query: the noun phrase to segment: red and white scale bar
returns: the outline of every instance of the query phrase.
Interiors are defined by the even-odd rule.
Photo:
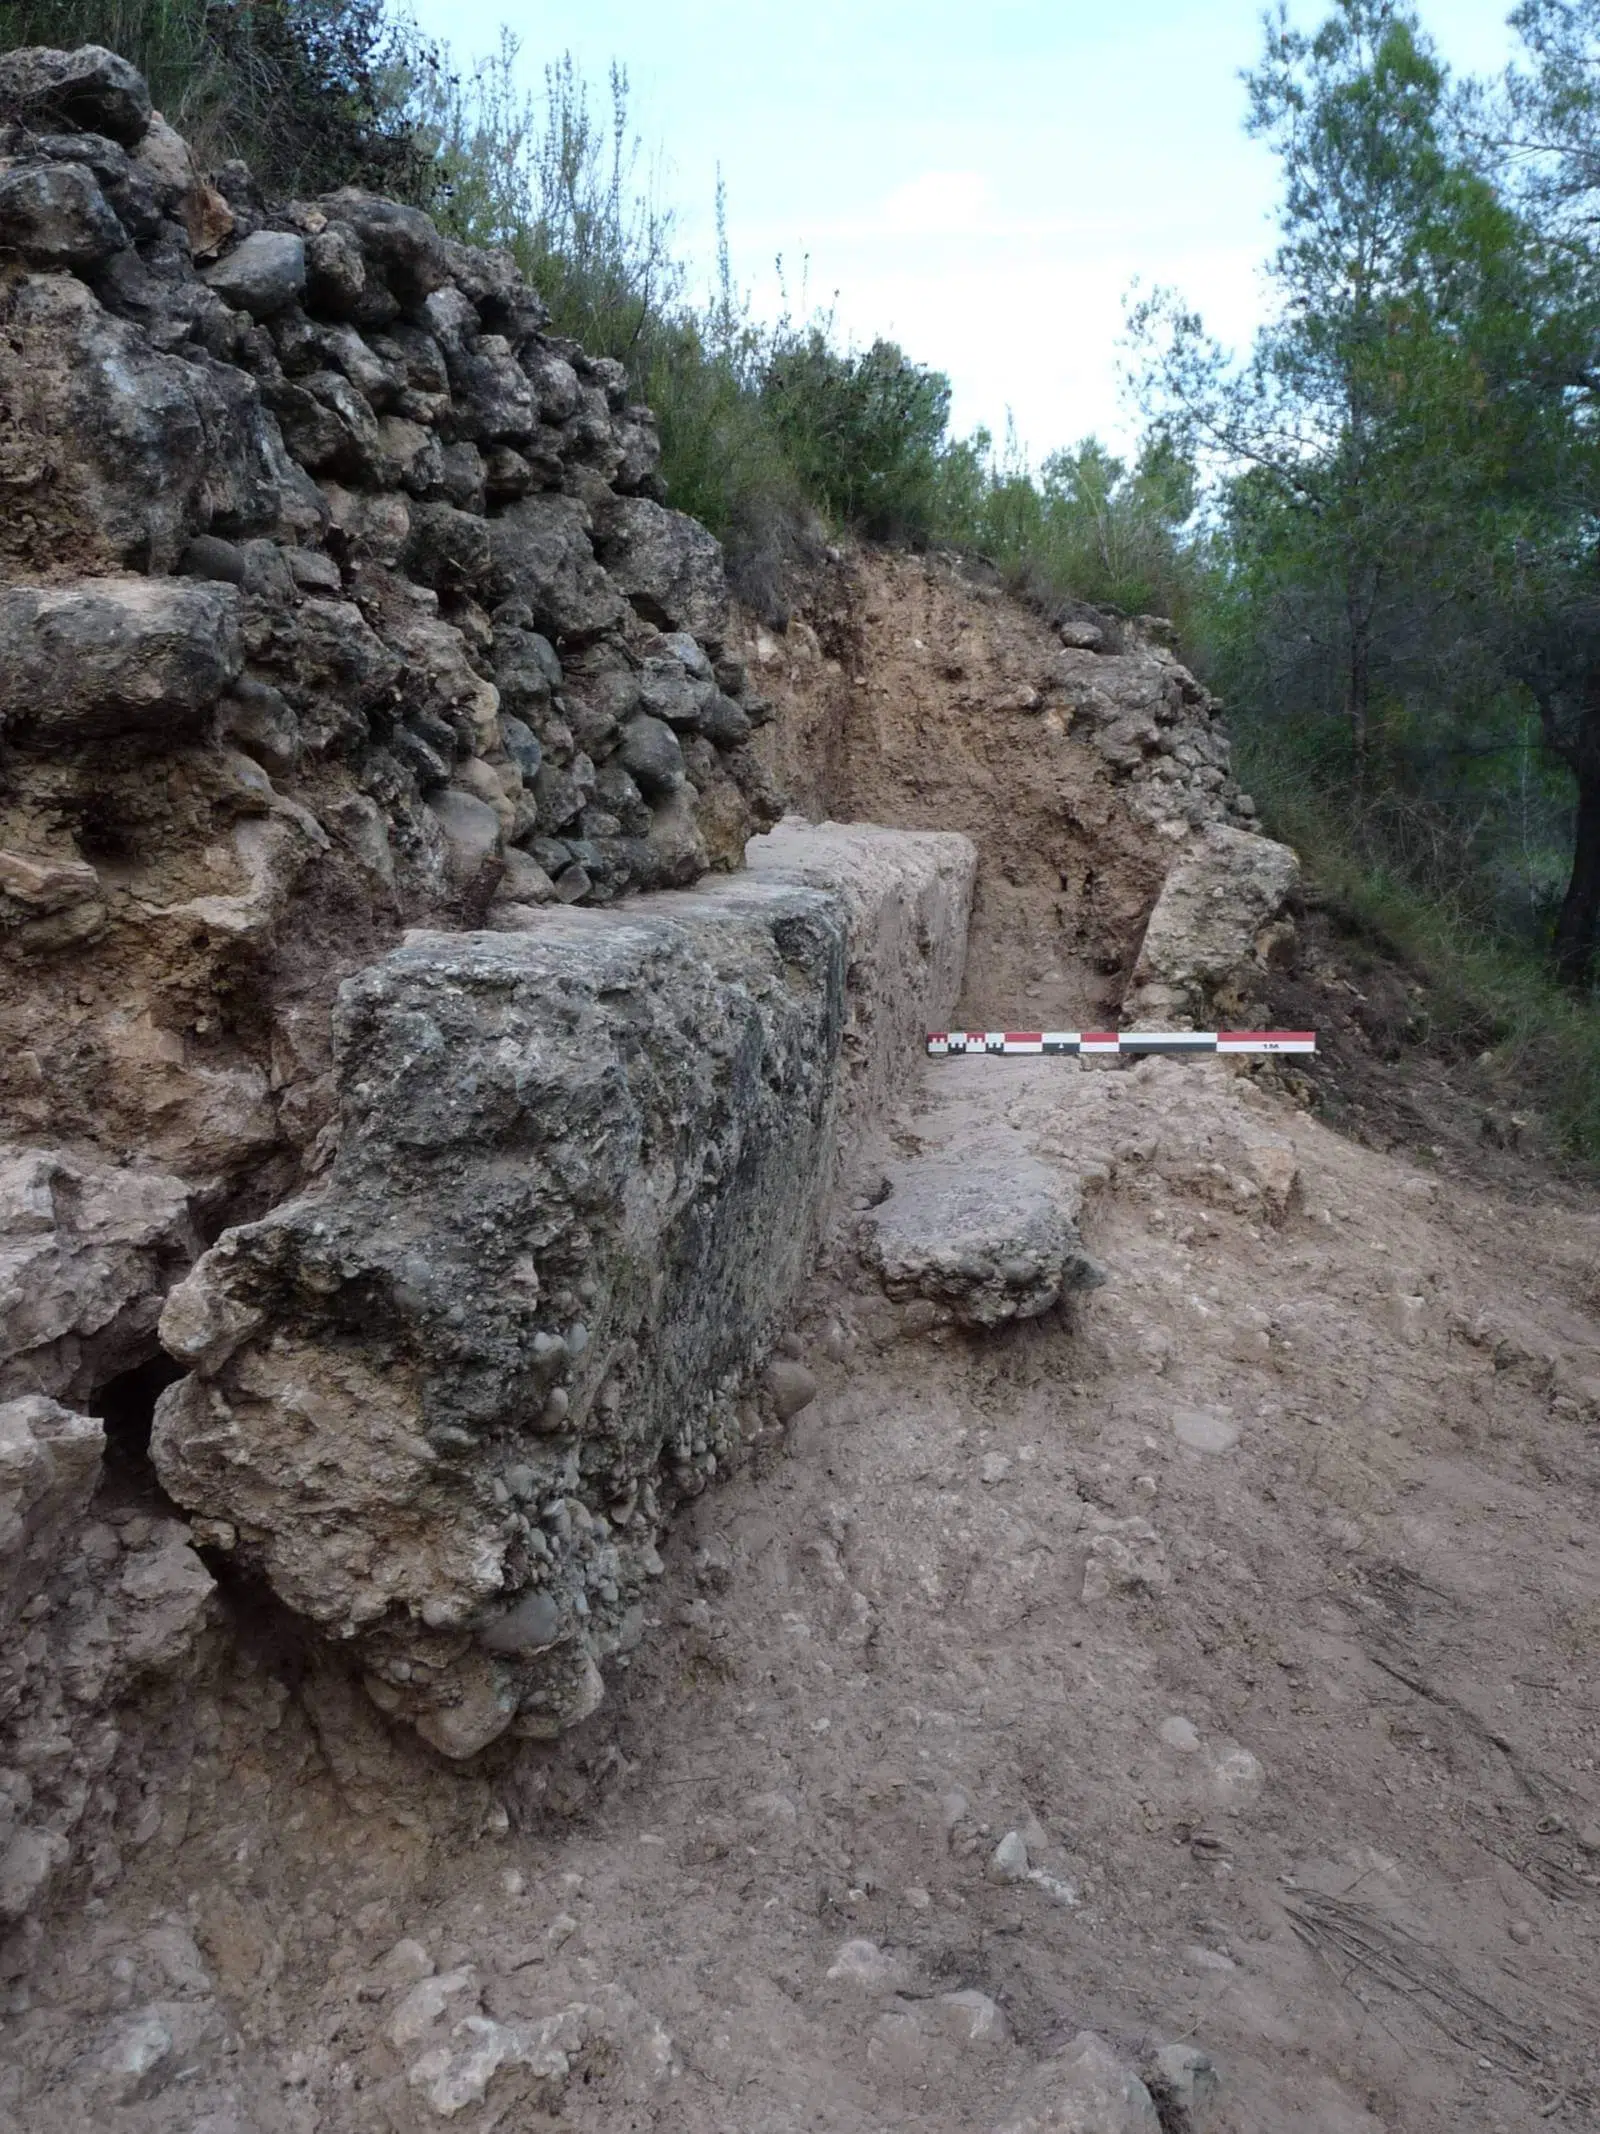
[[[1216,1032],[927,1032],[927,1054],[936,1057],[982,1054],[994,1056],[1031,1055],[1218,1054],[1311,1054],[1317,1049],[1314,1031]]]

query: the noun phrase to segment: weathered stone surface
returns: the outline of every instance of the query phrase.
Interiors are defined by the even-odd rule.
[[[1200,2134],[1211,2120],[1219,2099],[1221,2083],[1214,2063],[1206,2052],[1188,2043],[1174,2043],[1158,2048],[1146,2068],[1147,2085],[1159,2107],[1164,2107],[1169,2116],[1176,2117],[1185,2134]]]
[[[540,494],[521,498],[490,522],[493,565],[492,584],[497,597],[526,604],[536,629],[556,641],[589,639],[619,624],[625,611],[619,589],[595,560],[585,507],[574,497]]]
[[[8,938],[29,954],[47,953],[91,940],[104,927],[106,915],[101,883],[92,866],[75,858],[38,856],[0,851],[0,938]]]
[[[83,557],[88,568],[171,569],[192,533],[205,527],[233,534],[268,531],[307,508],[274,426],[265,415],[253,379],[192,349],[184,356],[162,353],[137,325],[106,312],[83,284],[67,274],[29,274],[0,289],[0,400],[29,448],[8,461],[11,503],[0,524],[0,563],[9,558],[15,575],[44,577],[60,569],[63,557]]]
[[[151,122],[152,104],[144,79],[128,61],[99,45],[86,45],[70,52],[48,47],[25,47],[0,55],[0,117],[20,119],[32,125],[59,123],[102,134],[130,148],[141,140]]]
[[[1061,2053],[1037,2068],[1026,2084],[1027,2109],[1005,2122],[996,2134],[1160,2134],[1162,2122],[1147,2087],[1101,2037],[1082,2030]]]
[[[0,1402],[0,1621],[12,1621],[64,1551],[69,1535],[86,1510],[99,1476],[105,1434],[99,1422],[36,1393]]]
[[[163,1400],[154,1450],[169,1489],[235,1524],[285,1600],[341,1635],[362,1634],[379,1698],[418,1720],[450,1754],[469,1753],[520,1717],[529,1731],[557,1731],[596,1696],[595,1670],[641,1589],[651,1518],[601,1539],[591,1515],[688,1485],[737,1429],[716,1389],[752,1361],[769,1308],[798,1276],[824,1156],[843,981],[843,925],[825,897],[729,884],[727,893],[632,910],[624,923],[553,909],[532,933],[418,940],[347,986],[340,1008],[339,1075],[350,1111],[329,1192],[227,1236],[179,1292],[175,1310],[200,1321],[183,1343],[207,1368]],[[531,1588],[549,1595],[554,1617],[527,1622],[527,1651],[489,1654],[471,1639]],[[529,1496],[497,1506],[488,1482],[515,1466],[536,1477]],[[211,1328],[255,1318],[258,1332],[224,1360]],[[708,1040],[724,1066],[704,1074]]]
[[[254,232],[205,271],[204,280],[226,302],[258,319],[269,317],[297,299],[306,285],[305,241],[294,233],[263,230]]]
[[[642,714],[626,723],[615,759],[619,767],[633,779],[642,794],[653,800],[664,798],[682,784],[686,775],[682,748],[671,728],[661,720]]]
[[[1094,1266],[1082,1249],[1077,1230],[1075,1198],[1044,1165],[1012,1153],[976,1152],[958,1165],[926,1159],[892,1167],[889,1197],[862,1218],[860,1247],[863,1260],[897,1302],[918,1296],[943,1308],[960,1324],[989,1328],[1047,1311],[1069,1290],[1094,1280]]]
[[[223,583],[139,578],[88,579],[66,587],[0,587],[0,730],[13,745],[46,751],[126,735],[147,735],[173,744],[194,733],[241,668],[237,592]]]
[[[188,1189],[176,1178],[141,1167],[97,1163],[56,1150],[0,1148],[0,1398],[30,1392],[83,1400],[104,1380],[149,1355],[165,1291],[198,1254],[199,1242],[190,1224]]]
[[[499,880],[502,870],[501,824],[493,808],[464,790],[452,788],[435,794],[427,805],[439,824],[444,839],[450,876],[464,895],[479,902],[487,902]]]
[[[400,303],[410,309],[421,305],[433,292],[446,288],[450,281],[450,266],[446,248],[429,216],[418,210],[353,187],[326,196],[322,203],[328,214],[355,234],[367,265],[378,273]]]
[[[1148,923],[1122,1018],[1126,1026],[1148,1021],[1155,1028],[1194,1020],[1221,989],[1266,956],[1274,944],[1266,931],[1278,921],[1299,880],[1299,862],[1290,848],[1248,831],[1212,823],[1192,856],[1180,859],[1167,878]]]
[[[727,630],[727,593],[720,544],[700,523],[640,495],[609,502],[597,526],[597,549],[610,577],[641,615],[667,632],[687,631],[719,647]]]
[[[960,833],[892,831],[869,825],[812,824],[788,816],[769,832],[749,840],[747,866],[758,878],[820,887],[843,899],[848,918],[852,977],[846,1000],[838,1126],[841,1160],[854,1164],[876,1140],[925,1058],[926,1031],[946,1025],[961,994],[978,857],[974,844]]]
[[[40,163],[0,172],[0,250],[15,250],[34,265],[88,269],[127,244],[124,229],[89,169],[73,163]]]
[[[150,181],[163,212],[176,216],[184,226],[192,255],[200,259],[209,256],[226,240],[235,226],[235,219],[225,199],[198,172],[187,143],[159,113],[153,113],[148,128],[134,152],[133,163]]]
[[[196,1373],[162,1398],[153,1450],[166,1487],[183,1503],[237,1529],[240,1548],[291,1606],[360,1649],[373,1695],[451,1755],[468,1755],[505,1730],[555,1734],[590,1710],[601,1692],[596,1662],[633,1637],[658,1527],[675,1497],[698,1490],[739,1445],[738,1389],[762,1357],[768,1323],[803,1274],[834,1158],[851,910],[841,894],[735,877],[691,895],[636,901],[614,916],[546,906],[514,933],[418,937],[344,987],[335,1032],[345,1131],[327,1189],[224,1236],[171,1297],[162,1338]],[[893,840],[915,871],[927,839]],[[860,891],[857,932],[872,932],[871,897]]]

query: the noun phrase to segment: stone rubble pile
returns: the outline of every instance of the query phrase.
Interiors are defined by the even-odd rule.
[[[1078,619],[1057,626],[1064,648],[1041,677],[1031,708],[1043,708],[1046,726],[1088,741],[1109,765],[1115,778],[1129,787],[1126,802],[1132,815],[1174,839],[1217,823],[1251,828],[1257,807],[1232,776],[1230,744],[1222,723],[1222,706],[1181,663],[1170,646],[1171,626],[1159,618],[1141,617],[1125,623],[1086,611]]]
[[[399,877],[403,901],[437,903],[448,887],[482,912],[503,884],[515,902],[601,901],[739,863],[745,836],[777,811],[748,739],[765,711],[727,650],[727,594],[715,539],[660,501],[654,419],[630,400],[625,370],[547,331],[545,308],[508,259],[446,240],[424,213],[360,192],[268,204],[237,165],[206,181],[126,63],[92,47],[73,55],[18,51],[0,62],[0,382],[9,506],[0,548],[0,738],[19,757],[105,749],[151,757],[212,737],[236,750],[259,793],[339,765],[351,778],[342,834]],[[90,884],[65,885],[24,926],[97,903]]]

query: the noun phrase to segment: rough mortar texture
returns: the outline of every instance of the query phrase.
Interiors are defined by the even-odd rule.
[[[343,987],[335,1031],[342,1123],[339,1153],[324,1187],[224,1236],[167,1300],[162,1340],[195,1371],[161,1399],[152,1450],[164,1485],[300,1613],[360,1650],[371,1694],[447,1754],[469,1756],[508,1729],[548,1737],[588,1715],[601,1695],[598,1661],[637,1642],[663,1520],[762,1430],[751,1373],[805,1272],[835,1164],[848,972],[908,991],[877,1011],[899,1026],[954,979],[950,944],[915,918],[960,917],[971,871],[962,840],[863,833],[825,848],[846,895],[760,873],[602,915],[551,907],[514,933],[416,937]]]

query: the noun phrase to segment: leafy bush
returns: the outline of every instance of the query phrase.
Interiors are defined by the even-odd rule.
[[[157,106],[211,164],[243,157],[270,192],[307,194],[354,182],[427,205],[435,188],[434,162],[417,136],[411,110],[414,88],[433,58],[426,44],[380,0],[8,0],[0,20],[0,47],[99,43],[119,52],[145,73]]]
[[[940,529],[947,537],[979,550],[1001,565],[1020,588],[1045,601],[1069,596],[1128,613],[1158,613],[1184,624],[1189,619],[1199,578],[1201,553],[1184,536],[1196,502],[1193,468],[1161,435],[1149,439],[1132,468],[1091,437],[1046,459],[1036,479],[1011,441],[998,460],[982,432],[975,440],[946,450],[941,469]]]
[[[627,71],[613,65],[603,114],[569,53],[544,68],[542,95],[530,95],[517,85],[518,41],[506,30],[495,54],[458,73],[441,52],[416,72],[412,117],[437,166],[436,210],[443,225],[468,242],[507,249],[548,304],[555,329],[578,340],[590,351],[646,368],[654,338],[671,329],[683,307],[684,274],[674,248],[673,217],[659,203],[649,172],[641,173],[642,145],[631,129]]]

